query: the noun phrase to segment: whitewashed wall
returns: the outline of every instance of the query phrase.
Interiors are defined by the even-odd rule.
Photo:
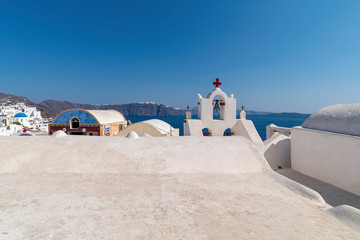
[[[327,132],[297,127],[294,128],[292,128],[291,153],[291,164],[292,168],[304,174],[328,183],[353,193],[360,196],[360,137]]]

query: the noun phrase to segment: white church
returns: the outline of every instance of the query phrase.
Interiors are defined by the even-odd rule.
[[[186,120],[184,120],[184,136],[242,136],[247,138],[253,142],[263,151],[263,143],[252,121],[246,119],[246,114],[243,105],[240,114],[240,119],[237,119],[237,115],[236,113],[237,107],[236,99],[233,94],[228,95],[220,89],[221,83],[218,78],[212,83],[215,87],[204,99],[201,94],[198,94],[198,119],[191,119],[191,113],[188,108],[186,115]],[[220,118],[218,119],[214,118],[214,111],[220,112]]]
[[[314,113],[300,126],[291,128],[279,127],[273,124],[267,125],[267,140],[263,142],[258,133],[252,121],[246,119],[246,114],[243,106],[238,120],[236,113],[236,99],[233,94],[228,95],[220,89],[221,82],[217,79],[212,84],[216,87],[204,98],[198,93],[198,119],[193,119],[188,105],[184,125],[184,136],[204,136],[208,137],[221,136],[242,136],[253,142],[264,156],[272,169],[276,171],[280,169],[292,169],[345,190],[354,194],[360,196],[360,168],[359,159],[360,153],[359,149],[360,139],[360,103],[354,104],[339,104],[326,107]],[[220,114],[219,118],[214,114],[217,110]]]

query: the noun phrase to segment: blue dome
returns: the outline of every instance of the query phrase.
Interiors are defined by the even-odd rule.
[[[28,116],[24,113],[20,112],[21,113],[17,113],[14,117],[18,118],[19,117],[26,117]]]

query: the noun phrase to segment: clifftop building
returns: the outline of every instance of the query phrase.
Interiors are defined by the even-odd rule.
[[[64,131],[67,135],[78,135],[101,136],[110,136],[118,133],[119,131],[127,126],[127,122],[124,116],[119,112],[115,110],[95,110],[73,109],[68,109],[58,114],[50,125],[49,128],[49,134],[52,135],[56,131],[60,130]]]

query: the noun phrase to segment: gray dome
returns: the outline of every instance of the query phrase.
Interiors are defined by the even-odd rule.
[[[323,108],[312,114],[302,125],[303,128],[306,128],[331,132],[356,136],[360,136],[360,103],[353,104],[341,104],[331,105]]]

